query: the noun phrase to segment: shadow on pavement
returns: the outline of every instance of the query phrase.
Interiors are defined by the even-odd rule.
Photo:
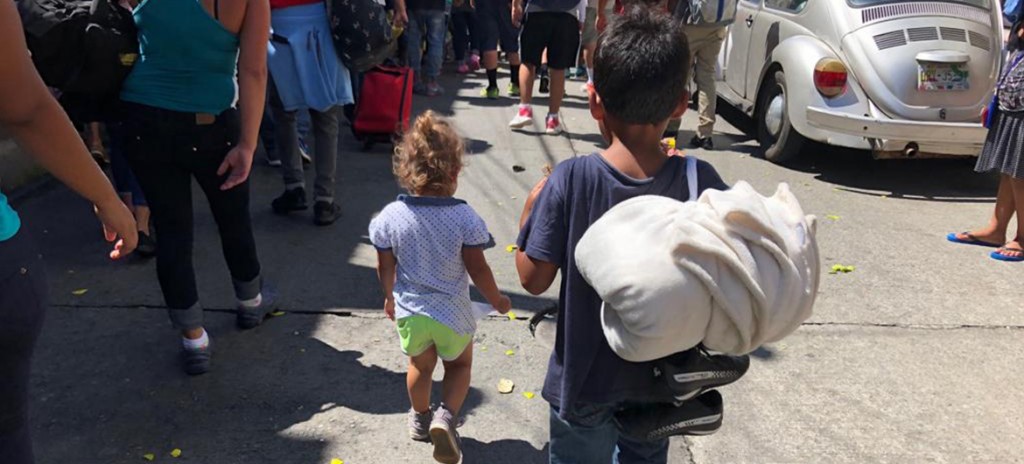
[[[464,454],[469,462],[474,463],[499,464],[542,464],[548,462],[548,445],[539,450],[527,441],[508,439],[484,443],[471,438],[463,438],[462,445]]]

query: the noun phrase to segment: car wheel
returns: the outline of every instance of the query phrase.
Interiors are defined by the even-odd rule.
[[[762,148],[764,158],[776,164],[783,164],[793,161],[799,157],[805,138],[792,127],[789,117],[786,100],[787,91],[785,77],[783,71],[779,70],[765,82],[759,94],[756,115],[757,135],[758,141]]]

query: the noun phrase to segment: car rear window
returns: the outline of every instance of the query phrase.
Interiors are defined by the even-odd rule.
[[[984,9],[989,9],[991,5],[990,0],[848,0],[849,4],[854,7],[862,7],[875,6],[883,4],[898,3],[926,2],[935,3],[953,3],[964,4]]]

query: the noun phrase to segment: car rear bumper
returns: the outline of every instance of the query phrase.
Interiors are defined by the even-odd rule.
[[[806,116],[809,125],[823,131],[864,138],[875,153],[886,153],[904,150],[911,146],[915,147],[915,154],[942,156],[974,156],[979,153],[986,139],[987,131],[980,123],[958,123],[911,121],[853,115],[846,113],[835,112],[820,108],[808,107]]]

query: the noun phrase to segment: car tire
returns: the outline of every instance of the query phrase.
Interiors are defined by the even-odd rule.
[[[758,141],[762,149],[763,158],[777,164],[784,164],[794,161],[800,156],[802,148],[806,139],[793,128],[790,121],[786,101],[787,90],[785,76],[783,71],[777,69],[772,76],[767,79],[758,95],[758,102],[755,116]]]

